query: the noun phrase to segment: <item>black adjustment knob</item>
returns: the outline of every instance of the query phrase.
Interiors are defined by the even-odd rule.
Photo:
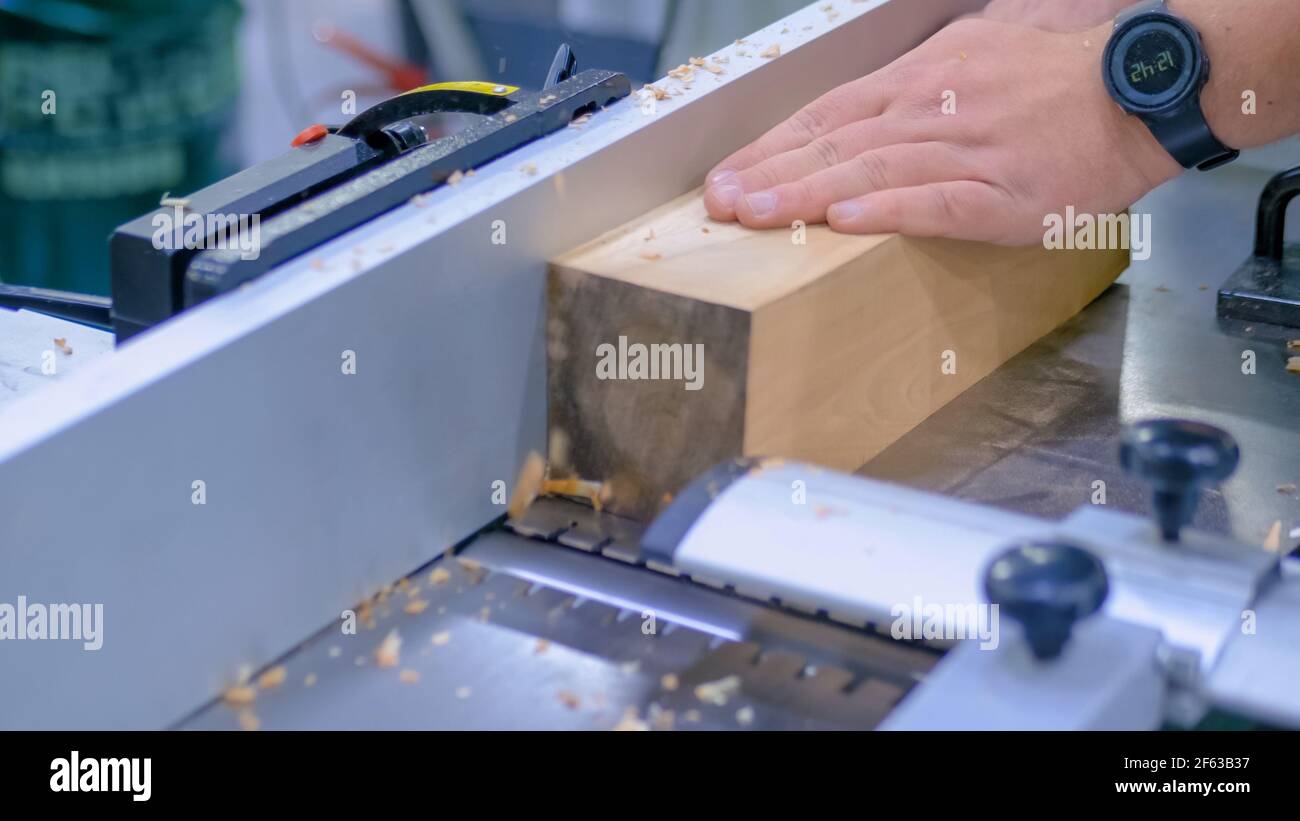
[[[1108,578],[1103,564],[1090,552],[1067,543],[1046,541],[1028,543],[1011,548],[998,556],[987,569],[984,577],[985,593],[991,603],[1022,624],[1027,642],[1034,656],[1040,660],[1050,660],[1059,656],[1076,622],[1097,612],[1109,593]]]
[[[1221,429],[1198,422],[1162,419],[1139,422],[1126,428],[1121,441],[1120,460],[1124,470],[1148,483],[1153,490],[1153,511],[1163,539],[1168,542],[1178,542],[1180,529],[1190,523],[1197,507],[1201,488],[1222,481],[1233,473],[1239,463],[1239,449],[1234,439]]]

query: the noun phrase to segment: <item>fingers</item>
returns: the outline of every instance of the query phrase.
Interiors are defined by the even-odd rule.
[[[706,185],[712,186],[731,174],[745,170],[770,157],[797,148],[852,122],[877,116],[884,108],[883,86],[869,76],[831,90],[808,105],[749,145],[723,160],[706,177]]]
[[[958,149],[945,142],[895,144],[850,157],[845,161],[797,180],[747,194],[735,203],[736,214],[741,223],[752,228],[788,227],[793,221],[821,222],[826,219],[827,209],[834,204],[877,191],[966,178],[974,172]]]
[[[920,237],[937,237],[1005,243],[1013,241],[1004,233],[1013,204],[1002,190],[988,183],[970,180],[960,180],[879,191],[831,205],[826,214],[831,228],[839,232],[859,234],[896,233]]]
[[[735,220],[738,202],[748,193],[761,191],[799,180],[864,153],[890,144],[911,141],[905,123],[880,117],[853,122],[797,148],[770,157],[732,175],[723,182],[706,189],[705,206],[712,218],[722,220]]]

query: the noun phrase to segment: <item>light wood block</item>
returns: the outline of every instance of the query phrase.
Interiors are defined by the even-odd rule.
[[[946,403],[1099,296],[1129,264],[1128,252],[1010,248],[958,241],[836,234],[824,226],[808,226],[802,245],[793,230],[757,231],[709,220],[697,190],[552,261],[548,284],[548,389],[552,471],[611,482],[613,510],[646,519],[696,475],[719,461],[746,454],[800,459],[848,472],[858,468]],[[611,363],[606,343],[617,350],[621,336],[628,344],[703,345],[699,390],[686,390],[688,372],[679,367],[680,379],[601,379],[598,365]],[[955,355],[955,373],[943,368]],[[623,362],[633,364],[635,348]]]

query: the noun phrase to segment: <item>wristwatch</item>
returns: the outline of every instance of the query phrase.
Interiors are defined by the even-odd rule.
[[[1185,168],[1197,168],[1205,172],[1237,159],[1240,152],[1226,147],[1213,134],[1201,108],[1201,93],[1209,78],[1210,63],[1197,30],[1187,21],[1170,12],[1164,0],[1148,0],[1126,10],[1118,16],[1103,56],[1103,76],[1108,92],[1125,112],[1140,117],[1163,147]]]

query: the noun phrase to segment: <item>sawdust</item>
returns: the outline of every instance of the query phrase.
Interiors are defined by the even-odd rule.
[[[545,95],[539,99],[539,105],[543,106],[547,106],[554,102],[558,99],[558,96],[553,94]]]
[[[581,706],[581,698],[576,694],[568,690],[562,690],[557,693],[557,697],[564,706],[570,710],[577,711]]]
[[[588,113],[574,118],[569,124],[569,128],[580,128],[588,123],[591,119],[592,115]]]
[[[428,579],[430,584],[435,586],[447,583],[451,579],[451,575],[443,566],[438,566],[430,572]]]
[[[460,170],[456,170],[447,178],[446,183],[449,185],[454,186],[458,185],[463,181],[465,174]]]
[[[258,679],[257,684],[259,689],[266,690],[273,689],[279,686],[286,680],[287,674],[286,668],[281,664],[264,672]]]
[[[400,662],[400,654],[402,642],[397,630],[393,629],[387,635],[375,652],[376,663],[381,667],[396,667]]]
[[[646,91],[650,93],[656,101],[665,100],[668,96],[668,92],[664,89],[656,85],[651,84],[643,86],[642,91]]]
[[[725,706],[728,700],[740,690],[741,682],[740,678],[733,674],[711,682],[702,683],[695,688],[694,694],[698,700],[716,706]]]
[[[450,631],[445,630],[434,634],[431,638],[431,643],[436,646],[444,646],[450,643],[452,637]]]
[[[661,688],[666,691],[672,692],[677,690],[680,684],[679,676],[670,673],[661,677],[660,682]]]
[[[781,53],[781,49],[779,44],[772,44],[758,53],[761,58],[770,59],[779,57]]]
[[[70,356],[73,354],[73,350],[68,344],[66,338],[54,338],[53,342],[58,349],[66,356]]]
[[[404,606],[404,612],[411,615],[417,615],[425,611],[429,605],[428,601],[421,599],[413,599]]]
[[[420,681],[420,672],[407,668],[409,669],[403,669],[399,675],[399,679],[401,683],[414,685]]]
[[[650,727],[645,721],[640,718],[636,707],[628,707],[625,711],[620,721],[613,727],[613,731],[649,731]]]
[[[223,695],[223,702],[229,706],[236,707],[247,706],[255,701],[257,694],[256,690],[253,686],[246,684],[240,684],[227,689]]]

